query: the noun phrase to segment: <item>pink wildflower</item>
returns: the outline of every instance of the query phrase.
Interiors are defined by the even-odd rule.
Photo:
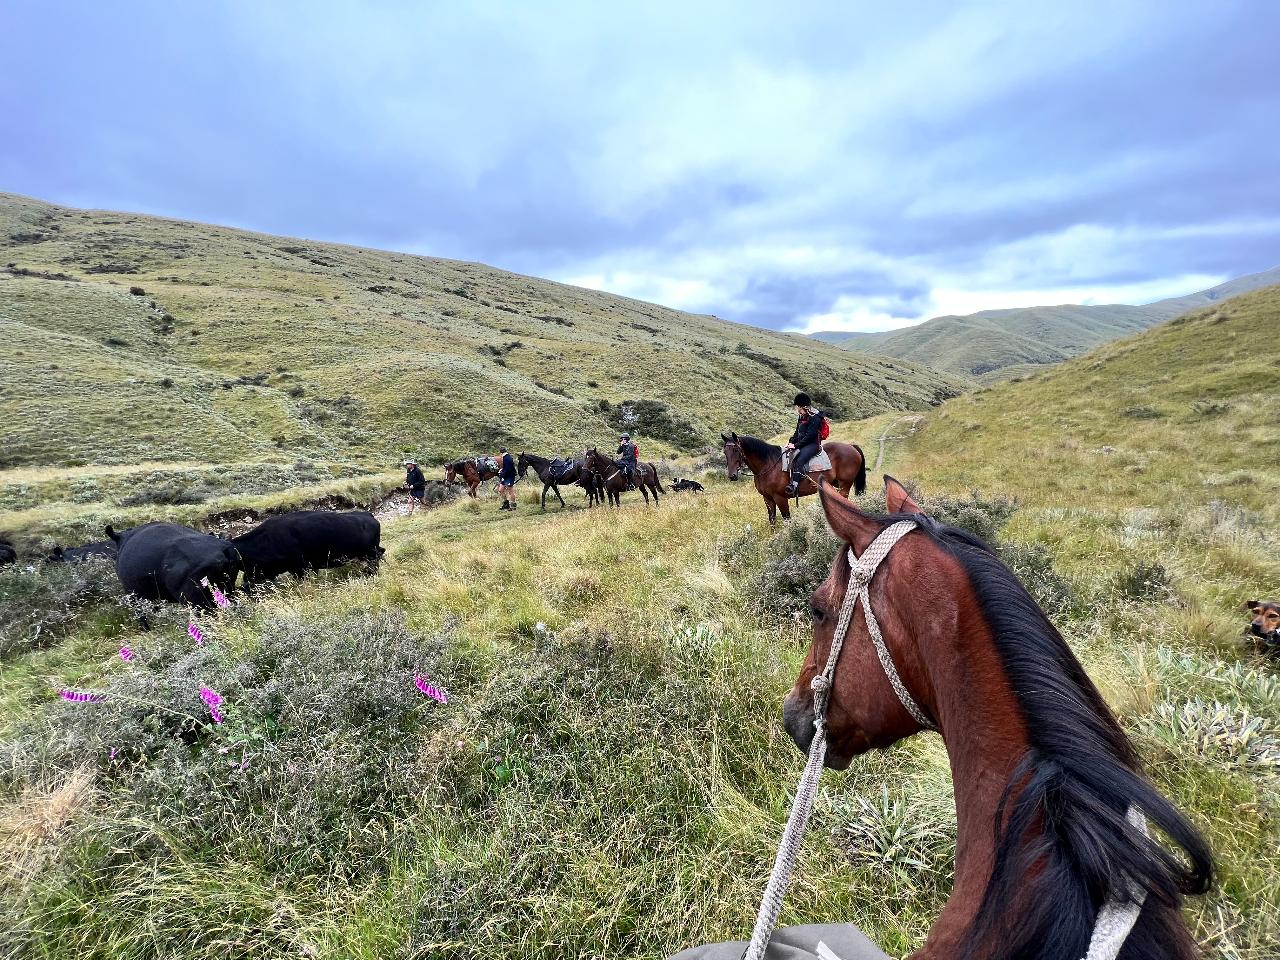
[[[62,698],[71,702],[84,703],[95,703],[100,702],[104,699],[103,695],[95,693],[74,691],[66,688],[58,690],[58,695]]]
[[[203,645],[205,638],[204,634],[195,622],[191,620],[188,627],[188,634],[196,641],[197,645]]]
[[[203,685],[200,689],[200,697],[208,707],[212,718],[216,724],[223,722],[223,716],[217,708],[223,703],[223,698],[211,689]]]
[[[136,656],[133,650],[127,646],[122,646],[119,651],[119,654],[122,660],[126,661],[130,661]]]
[[[207,577],[202,579],[201,584],[210,590],[214,600],[218,607],[223,608],[230,606],[231,602],[228,597],[209,581]]]
[[[448,698],[447,692],[432,685],[422,676],[415,674],[414,679],[414,685],[422,694],[433,699],[442,704],[448,704]]]

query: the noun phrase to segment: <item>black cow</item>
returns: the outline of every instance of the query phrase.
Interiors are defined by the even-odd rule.
[[[328,511],[300,511],[269,518],[253,530],[232,539],[242,558],[246,584],[273,579],[286,572],[301,578],[306,570],[334,567],[356,560],[363,560],[372,573],[376,571],[384,550],[380,546],[380,524],[373,514],[365,511],[336,512]]]
[[[108,524],[106,534],[117,545],[116,568],[119,579],[126,590],[144,599],[186,603],[208,609],[215,607],[210,591],[200,583],[204,578],[227,593],[233,589],[240,567],[240,556],[232,543],[175,523],[152,522],[118,533]]]
[[[76,547],[63,548],[59,546],[55,546],[47,561],[52,563],[63,562],[79,562],[93,558],[104,558],[114,560],[118,553],[118,546],[114,540],[109,539],[102,541],[96,541]]]
[[[6,540],[0,539],[0,566],[16,563],[17,558],[17,554],[13,544]]]

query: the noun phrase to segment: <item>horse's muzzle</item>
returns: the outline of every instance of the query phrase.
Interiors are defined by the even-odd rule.
[[[801,752],[807,754],[815,734],[812,698],[805,705],[793,689],[784,699],[782,713],[784,727]]]

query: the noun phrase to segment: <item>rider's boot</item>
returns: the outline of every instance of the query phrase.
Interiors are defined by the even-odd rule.
[[[789,483],[784,494],[789,498],[795,497],[803,477],[799,474],[793,472]]]
[[[510,503],[504,499],[500,507],[500,510],[505,511],[510,509]]]

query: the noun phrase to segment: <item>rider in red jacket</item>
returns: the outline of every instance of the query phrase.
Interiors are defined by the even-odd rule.
[[[825,414],[812,405],[811,399],[807,393],[799,393],[794,400],[794,404],[798,411],[798,420],[796,429],[789,441],[788,448],[796,451],[793,457],[791,467],[791,480],[785,492],[788,497],[795,496],[806,474],[809,461],[820,451],[826,421]]]

